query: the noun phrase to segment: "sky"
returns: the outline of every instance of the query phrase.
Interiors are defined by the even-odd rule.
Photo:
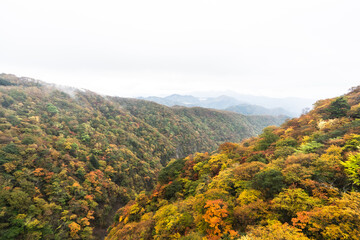
[[[360,1],[356,0],[250,0],[134,0],[128,1],[56,0],[0,0],[0,72],[30,77],[48,82],[88,89],[103,94],[131,97],[156,95],[163,96],[175,93],[184,94],[205,91],[233,91],[245,94],[259,95],[275,97],[299,97],[315,99],[337,96],[346,93],[350,87],[360,85]]]

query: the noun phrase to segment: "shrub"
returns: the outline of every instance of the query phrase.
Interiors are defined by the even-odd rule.
[[[270,169],[265,171],[257,173],[254,177],[252,183],[253,188],[263,192],[266,197],[269,198],[273,197],[276,194],[280,192],[285,185],[284,184],[284,177],[282,173],[278,170],[274,169]]]

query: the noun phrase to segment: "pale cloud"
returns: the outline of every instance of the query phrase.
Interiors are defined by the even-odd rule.
[[[164,1],[87,1],[3,0],[0,4],[1,11],[0,18],[0,72],[12,73],[36,78],[51,82],[85,88],[107,94],[124,96],[161,95],[198,91],[229,90],[252,94],[283,97],[288,96],[319,98],[335,96],[346,92],[348,88],[360,84],[360,34],[358,30],[360,2],[353,0],[337,1],[333,0],[275,1],[262,0],[248,1],[208,1],[202,0]]]

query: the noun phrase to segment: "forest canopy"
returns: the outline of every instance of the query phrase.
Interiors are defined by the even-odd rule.
[[[280,127],[266,127],[258,137],[250,138],[239,143],[224,143],[213,153],[195,153],[172,162],[160,171],[157,185],[152,192],[139,194],[136,199],[118,210],[114,224],[109,229],[108,239],[239,239],[244,240],[255,239],[360,239],[359,225],[360,221],[360,120],[357,114],[360,104],[360,87],[351,89],[349,93],[338,98],[321,100],[316,103],[314,109],[298,118],[290,119]]]
[[[225,141],[238,141],[257,134],[265,126],[281,122],[285,119],[269,117],[246,117],[241,115],[206,109],[169,108],[150,102],[102,96],[92,92],[63,87],[57,87],[34,80],[2,74],[0,78],[0,239],[83,239],[102,238],[117,209],[125,204],[142,191],[149,191],[154,188],[159,171],[173,158],[185,157],[194,151],[214,151],[219,144]],[[182,184],[175,182],[167,190],[167,198],[172,198]]]

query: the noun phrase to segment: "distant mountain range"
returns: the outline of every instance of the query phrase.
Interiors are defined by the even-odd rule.
[[[238,104],[240,105],[236,105],[226,108],[226,110],[239,113],[246,115],[267,115],[280,116],[278,115],[292,116],[295,114],[290,112],[282,108],[266,108],[258,105],[242,104]]]
[[[311,106],[314,100],[297,98],[283,98],[285,99],[246,95],[237,95],[233,93],[229,93],[234,96],[221,95],[217,97],[197,97],[190,95],[183,95],[175,94],[165,97],[158,97],[154,96],[146,97],[140,97],[140,99],[151,101],[168,106],[173,106],[200,107],[217,109],[231,111],[246,115],[271,115],[275,116],[282,115],[292,117],[300,115],[303,109]]]

